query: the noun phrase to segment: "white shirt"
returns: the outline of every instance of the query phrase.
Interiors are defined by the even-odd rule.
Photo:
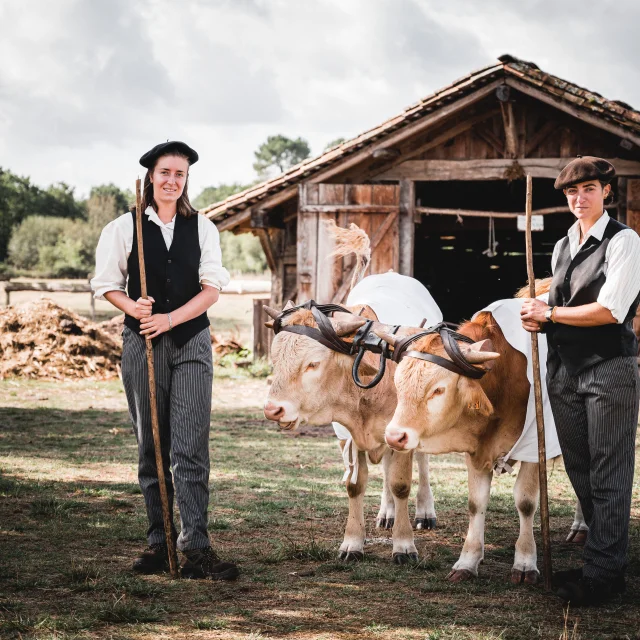
[[[96,251],[96,274],[90,283],[96,299],[104,299],[104,293],[116,290],[125,292],[128,270],[128,259],[132,249],[134,231],[133,216],[129,212],[106,224],[101,234]],[[222,265],[219,233],[215,225],[203,215],[198,214],[198,233],[200,249],[199,277],[202,284],[221,289],[229,283],[230,279],[229,273]],[[168,250],[172,243],[175,224],[175,217],[167,224],[163,223],[151,205],[144,213],[159,227]]]
[[[640,291],[640,237],[633,229],[624,229],[613,236],[608,244],[605,255],[604,272],[606,276],[606,280],[599,293],[597,302],[611,311],[613,316],[619,324],[623,323],[631,305]],[[602,215],[587,233],[581,246],[580,231],[578,220],[574,223],[568,232],[570,254],[572,260],[582,248],[588,238],[592,236],[601,241],[610,217],[606,211]],[[551,266],[554,273],[557,262],[563,237],[555,246],[552,257]]]

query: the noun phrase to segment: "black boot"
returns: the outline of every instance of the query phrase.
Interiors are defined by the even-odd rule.
[[[235,564],[228,562],[223,562],[216,554],[210,546],[202,549],[183,551],[185,558],[181,567],[181,574],[183,578],[191,578],[195,579],[208,578],[215,580],[233,580],[237,578],[239,574],[239,570]]]
[[[614,595],[622,593],[626,590],[626,586],[624,576],[619,576],[611,580],[606,581],[583,577],[574,581],[568,581],[556,591],[557,595],[566,603],[570,603],[572,607],[591,606],[596,606],[604,603],[611,599]]]
[[[563,586],[568,582],[578,582],[583,576],[582,567],[573,569],[554,572],[552,576],[552,587],[556,589]]]
[[[150,545],[133,563],[133,571],[142,574],[153,574],[169,571],[169,565],[168,548],[166,544],[159,543]]]

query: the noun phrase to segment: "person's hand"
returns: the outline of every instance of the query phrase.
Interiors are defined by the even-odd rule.
[[[525,330],[529,332],[540,332],[541,328],[539,322],[535,321],[522,321],[522,325]]]
[[[146,337],[153,339],[161,334],[170,330],[169,318],[167,314],[155,314],[140,321],[140,325],[141,329],[140,334]]]
[[[133,317],[138,320],[151,316],[152,312],[152,304],[156,302],[151,296],[147,299],[141,297],[135,301],[135,305],[133,309],[129,314]]]
[[[538,299],[534,298],[524,298],[520,314],[522,322],[528,321],[535,321],[539,323],[548,322],[545,317],[545,313],[550,307],[549,305]]]

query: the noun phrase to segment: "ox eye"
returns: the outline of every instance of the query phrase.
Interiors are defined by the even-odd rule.
[[[318,362],[310,362],[306,367],[305,371],[309,371],[318,368],[318,367],[320,363]]]
[[[441,395],[445,392],[445,388],[443,387],[438,387],[433,391],[429,397],[430,398]]]

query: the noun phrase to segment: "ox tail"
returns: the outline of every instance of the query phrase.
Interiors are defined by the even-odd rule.
[[[351,289],[362,280],[370,263],[371,257],[371,252],[370,239],[366,232],[352,222],[348,228],[339,227],[334,220],[329,220],[324,223],[329,234],[335,241],[335,249],[328,257],[334,256],[343,257],[354,254],[356,259],[356,263],[351,280]]]
[[[543,279],[535,279],[535,295],[536,297],[549,292],[551,284],[552,278],[548,277]],[[515,294],[514,298],[528,298],[530,294],[528,284],[518,290]]]

